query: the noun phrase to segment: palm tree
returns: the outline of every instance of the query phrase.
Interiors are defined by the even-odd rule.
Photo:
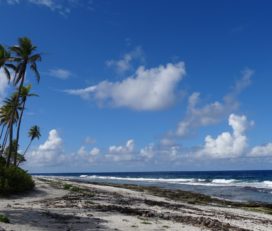
[[[41,61],[41,54],[37,53],[38,54],[33,54],[33,53],[37,48],[37,47],[33,45],[31,40],[27,37],[23,37],[18,39],[19,45],[11,46],[9,49],[12,55],[12,56],[11,60],[17,64],[9,67],[15,71],[14,85],[18,85],[19,83],[19,90],[20,92],[25,80],[25,76],[28,64],[30,68],[34,73],[38,82],[39,82],[40,78],[40,75],[37,69],[37,65],[36,63],[37,61]]]
[[[0,143],[0,157],[1,157],[4,151],[4,144],[6,143],[8,132],[7,133],[8,129],[6,129],[6,125],[4,121],[1,119],[0,122],[1,127],[2,125],[0,137],[0,142],[2,138],[3,135],[3,141],[4,142]],[[1,114],[1,110],[0,108],[0,112]]]
[[[30,142],[27,147],[23,155],[24,157],[27,152],[31,144],[34,139],[39,139],[41,135],[39,126],[35,125],[31,127],[28,133],[28,134],[30,138]]]
[[[17,160],[17,161],[15,165],[16,166],[18,167],[20,163],[24,162],[25,161],[26,161],[24,156],[19,153],[15,153],[16,146],[17,144],[16,140],[13,140],[12,145],[12,153],[11,158],[13,161],[16,156]],[[3,156],[6,162],[6,160],[8,155],[9,145],[4,151]],[[18,147],[17,148],[18,150]]]
[[[22,87],[21,91],[21,95],[19,96],[21,100],[20,99],[21,109],[18,121],[16,136],[17,146],[18,144],[20,133],[21,124],[23,116],[23,115],[25,108],[26,101],[28,97],[34,96],[38,96],[37,94],[31,93],[30,92],[32,86],[30,84],[26,86],[25,86]],[[14,161],[14,165],[16,165],[17,161],[17,152],[15,152]],[[17,149],[16,151],[18,151]]]
[[[16,123],[19,117],[19,110],[21,110],[21,108],[19,104],[18,103],[18,93],[14,93],[10,98],[8,98],[4,101],[4,105],[1,107],[0,112],[0,120],[4,122],[2,123],[5,123],[7,127],[7,132],[9,132],[9,152],[7,156],[7,161],[6,163],[8,167],[9,165],[12,152],[12,147],[13,127],[14,123]],[[2,146],[3,150],[4,150],[6,145],[6,141],[4,142]],[[17,143],[16,147],[18,145]]]
[[[41,56],[39,53],[35,54],[33,54],[35,51],[37,47],[33,45],[31,40],[27,37],[23,37],[18,40],[19,44],[14,46],[10,47],[9,48],[11,54],[11,58],[9,60],[16,64],[9,64],[8,67],[12,69],[14,71],[15,75],[13,81],[14,85],[19,85],[18,89],[17,102],[19,102],[19,98],[21,95],[22,90],[24,85],[26,72],[28,68],[29,67],[31,71],[33,71],[35,75],[38,83],[40,79],[40,75],[38,71],[36,62],[41,60]],[[17,144],[15,153],[17,153],[17,151],[19,140],[19,135],[16,140]],[[11,156],[12,148],[11,144],[10,146],[9,151],[9,156]],[[11,115],[11,119],[14,120],[14,114]],[[10,142],[11,142],[13,137],[10,137]],[[12,133],[9,134],[12,135]]]
[[[5,47],[0,44],[0,70],[2,67],[5,74],[9,81],[10,81],[11,76],[10,75],[9,69],[9,65],[8,61],[11,61],[10,53],[5,49]]]
[[[11,57],[10,54],[6,48],[0,44],[0,69],[3,69],[3,71],[9,81],[11,77],[9,69],[9,63],[7,62],[11,61]],[[1,140],[3,134],[7,124],[5,123],[4,118],[1,118],[0,120],[0,124],[2,127],[1,131],[0,140]],[[6,143],[8,131],[8,129],[6,129],[5,135],[3,140],[3,144]],[[4,151],[4,149],[3,145],[0,145],[0,157],[3,153]],[[2,109],[2,108],[0,109],[1,111]]]

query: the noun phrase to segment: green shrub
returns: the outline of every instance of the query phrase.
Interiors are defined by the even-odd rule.
[[[65,190],[69,190],[72,186],[73,185],[69,184],[65,183],[63,187]]]
[[[76,186],[72,186],[70,189],[71,191],[76,192],[81,192],[84,191],[80,188]]]
[[[8,217],[2,214],[0,214],[0,222],[5,223],[10,223],[10,222]]]
[[[33,189],[35,185],[34,186],[34,182],[32,179],[31,175],[30,175],[24,170],[18,167],[12,166],[8,167],[0,166],[0,194],[5,195],[9,195],[15,193],[19,193],[27,191]]]
[[[4,159],[1,155],[0,157],[0,169],[3,165],[4,167],[6,163],[5,157]]]

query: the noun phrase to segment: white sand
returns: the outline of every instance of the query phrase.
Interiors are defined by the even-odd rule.
[[[178,230],[190,231],[207,230],[247,230],[272,231],[272,216],[270,215],[238,209],[214,206],[208,206],[194,205],[178,202],[162,197],[154,196],[144,192],[140,192],[128,189],[108,186],[80,183],[71,183],[87,190],[91,195],[86,195],[81,192],[73,192],[50,186],[51,185],[36,178],[36,190],[27,196],[7,199],[0,199],[0,214],[4,214],[8,216],[11,223],[9,224],[0,223],[0,226],[6,230],[20,230],[24,231],[45,230],[126,230]],[[217,226],[213,223],[224,224],[224,228]],[[203,224],[208,222],[212,225]],[[198,221],[203,218],[203,222]]]

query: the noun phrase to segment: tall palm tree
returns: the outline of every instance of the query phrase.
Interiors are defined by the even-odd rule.
[[[10,53],[5,47],[0,44],[0,70],[1,68],[9,81],[10,81],[11,77],[9,69],[9,63],[7,62],[11,61],[11,58]],[[4,150],[3,144],[5,143],[7,139],[8,130],[7,128],[4,136],[2,145],[0,145],[0,156],[3,154]],[[0,121],[0,126],[2,126],[0,138],[1,141],[1,139],[7,124],[5,123],[4,118],[1,118]],[[1,108],[0,110],[2,110]]]
[[[14,93],[10,98],[8,98],[4,101],[4,105],[1,107],[0,112],[0,120],[4,122],[7,126],[7,132],[9,132],[9,151],[10,151],[7,156],[7,161],[6,163],[8,167],[9,165],[12,152],[12,145],[11,145],[13,141],[12,139],[13,135],[13,125],[18,121],[19,115],[19,110],[21,110],[21,108],[18,102],[18,93]],[[2,148],[5,149],[6,143],[4,143]]]
[[[18,91],[17,100],[19,103],[19,98],[21,94],[24,85],[26,73],[28,66],[32,72],[33,71],[35,75],[38,83],[40,79],[40,75],[38,71],[36,62],[41,60],[41,54],[37,53],[33,54],[37,48],[37,47],[33,45],[31,40],[30,39],[26,37],[21,37],[23,38],[19,38],[18,43],[20,44],[10,47],[9,48],[11,54],[11,58],[10,60],[14,63],[10,64],[9,65],[9,69],[10,68],[14,71],[15,75],[13,81],[14,85],[18,86]],[[12,147],[10,144],[9,152],[9,156],[11,156],[12,151]],[[18,149],[19,138],[15,141],[17,142],[16,149],[17,147]],[[10,141],[11,142],[13,138],[14,137],[9,137]],[[14,120],[14,114],[12,114],[12,120]],[[14,152],[17,153],[17,148]],[[14,135],[11,132],[10,135]]]
[[[34,96],[38,96],[37,94],[31,93],[30,92],[32,86],[30,84],[26,86],[23,86],[21,90],[20,101],[21,108],[19,117],[18,122],[16,136],[15,142],[16,140],[17,144],[18,145],[19,138],[20,136],[20,132],[21,124],[25,108],[26,101],[28,97]],[[17,161],[17,151],[19,150],[16,150],[14,158],[14,165],[16,165]],[[17,149],[18,147],[17,145]]]
[[[39,139],[41,135],[39,126],[35,125],[31,127],[28,133],[28,134],[30,138],[30,142],[25,150],[23,155],[24,157],[27,152],[31,144],[34,139]]]

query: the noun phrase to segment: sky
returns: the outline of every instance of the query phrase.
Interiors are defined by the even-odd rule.
[[[23,123],[20,150],[24,150],[29,142],[27,131],[35,123],[41,127],[42,138],[35,140],[26,156],[27,161],[22,167],[33,173],[60,172],[166,171],[272,169],[272,126],[271,122],[272,74],[272,26],[271,1],[239,0],[170,0],[130,1],[118,0],[0,0],[0,14],[1,24],[0,43],[7,46],[16,44],[19,37],[26,36],[30,38],[42,55],[42,60],[38,65],[42,80],[37,84],[32,73],[27,72],[27,83],[33,84],[33,91],[40,96],[28,99],[26,114]],[[8,96],[12,89],[0,70],[0,101]]]

